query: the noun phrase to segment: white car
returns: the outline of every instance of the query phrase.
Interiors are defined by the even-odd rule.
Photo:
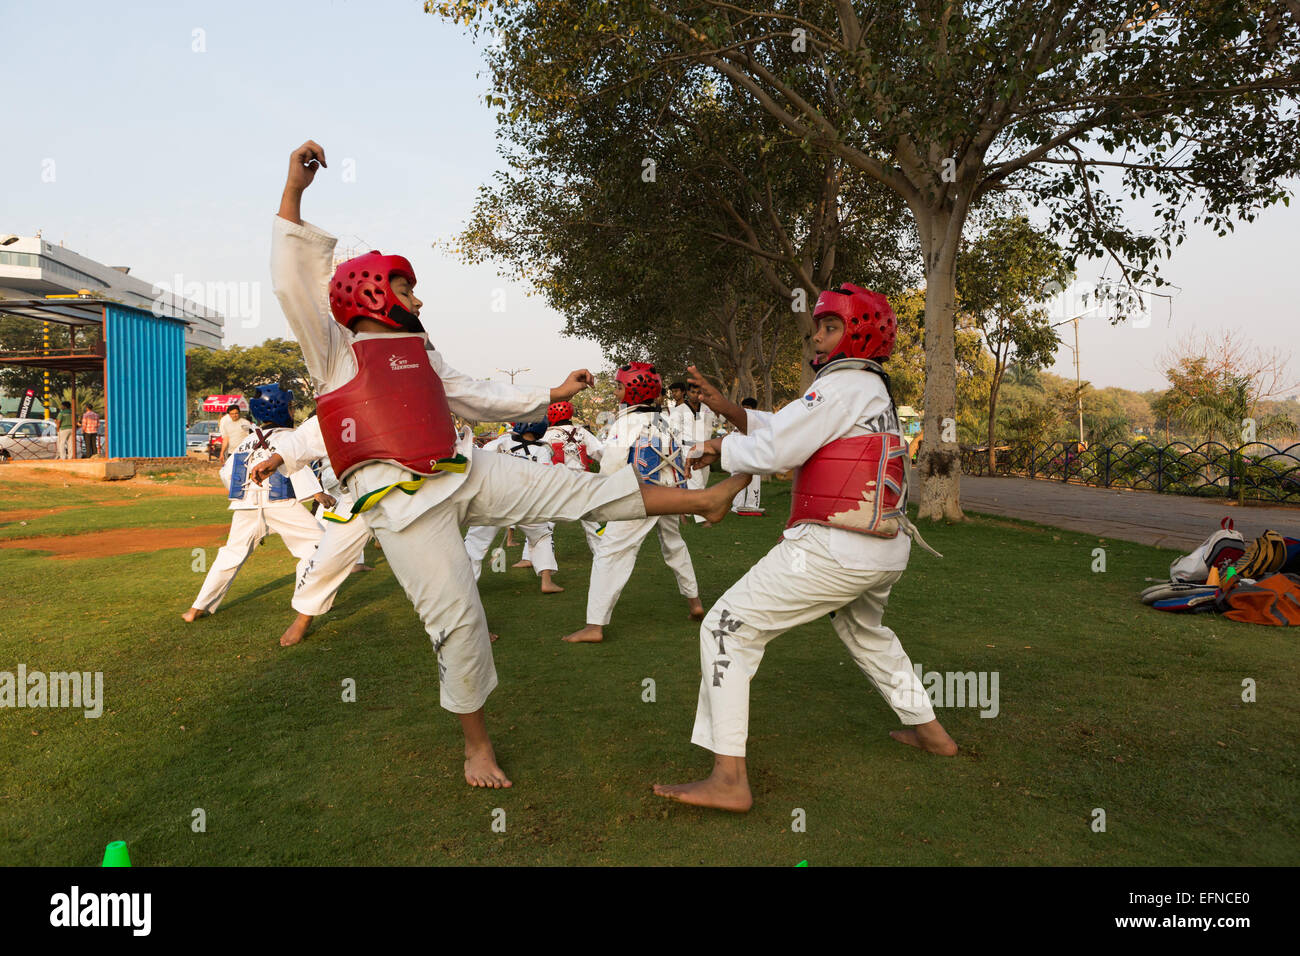
[[[0,420],[0,460],[53,459],[57,457],[57,441],[58,433],[56,420],[4,418]]]

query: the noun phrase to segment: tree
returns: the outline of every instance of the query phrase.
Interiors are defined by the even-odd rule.
[[[621,104],[689,60],[760,108],[819,157],[835,156],[902,198],[915,222],[927,287],[925,422],[928,436],[919,465],[924,480],[920,517],[960,520],[959,461],[956,445],[943,440],[943,420],[956,417],[956,260],[971,209],[992,192],[1016,190],[1050,210],[1049,231],[1068,236],[1067,257],[1108,255],[1131,284],[1147,277],[1159,282],[1158,260],[1182,240],[1189,223],[1205,223],[1223,235],[1260,208],[1290,197],[1281,182],[1300,168],[1300,120],[1292,101],[1300,86],[1300,19],[1266,0],[1205,0],[1140,6],[1129,0],[1032,0],[1023,3],[890,0],[806,4],[795,0],[747,6],[728,0],[572,0],[564,2],[429,0],[425,9],[478,28],[491,27],[560,104],[578,77],[593,94]],[[1116,192],[1136,201],[1150,190],[1159,225],[1151,235],[1130,226]],[[518,106],[495,95],[504,112]]]
[[[256,346],[234,346],[221,350],[194,348],[187,351],[187,386],[192,402],[198,403],[209,394],[242,394],[259,385],[277,383],[294,393],[295,405],[300,407],[310,402],[315,391],[297,342],[273,337]]]
[[[981,236],[962,250],[957,263],[957,286],[960,311],[972,318],[993,358],[987,393],[987,443],[990,474],[995,472],[996,419],[998,394],[1008,365],[1014,362],[1019,369],[1042,369],[1053,361],[1059,341],[1045,308],[1034,305],[1048,299],[1054,289],[1065,288],[1074,273],[1055,241],[1032,226],[1024,215],[1000,218]]]
[[[582,98],[580,87],[567,91],[559,106],[548,74],[527,67],[528,47],[503,44],[489,55],[497,78],[518,104],[500,130],[501,149],[510,169],[481,191],[472,218],[451,248],[472,263],[489,257],[506,263],[507,275],[530,280],[567,319],[565,334],[594,337],[610,356],[636,351],[674,369],[692,360],[719,377],[733,394],[773,394],[770,374],[780,350],[792,344],[811,360],[811,304],[837,268],[888,292],[910,276],[899,203],[858,175],[846,183],[844,162],[834,158],[811,164],[801,146],[768,117],[718,84],[702,85],[676,73],[614,107],[598,98]],[[805,363],[800,376],[805,385],[813,373]]]
[[[1178,422],[1198,437],[1203,436],[1210,442],[1221,436],[1230,441],[1238,434],[1245,443],[1251,433],[1261,438],[1285,436],[1292,433],[1294,425],[1284,414],[1261,415],[1262,403],[1296,387],[1287,374],[1289,357],[1277,349],[1269,350],[1252,346],[1236,331],[1229,328],[1215,336],[1208,334],[1185,340],[1166,354],[1166,377],[1171,386],[1159,403],[1164,417]]]

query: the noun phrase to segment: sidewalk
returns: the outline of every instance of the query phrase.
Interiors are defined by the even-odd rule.
[[[1195,547],[1219,527],[1220,518],[1231,517],[1248,542],[1269,529],[1300,538],[1300,507],[1239,506],[1215,500],[1147,492],[1097,488],[1054,481],[1012,477],[961,477],[960,500],[964,511],[1011,517],[1081,532],[1101,538],[1111,538],[1186,551]],[[912,500],[919,500],[919,489],[915,489]]]

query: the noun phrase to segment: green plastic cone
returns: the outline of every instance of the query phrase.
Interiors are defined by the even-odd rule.
[[[130,867],[131,863],[126,842],[121,840],[108,843],[104,853],[102,867]]]

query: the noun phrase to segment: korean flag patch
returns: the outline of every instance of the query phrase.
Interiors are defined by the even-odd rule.
[[[811,410],[824,402],[824,393],[814,389],[803,396],[801,400],[806,408]]]

